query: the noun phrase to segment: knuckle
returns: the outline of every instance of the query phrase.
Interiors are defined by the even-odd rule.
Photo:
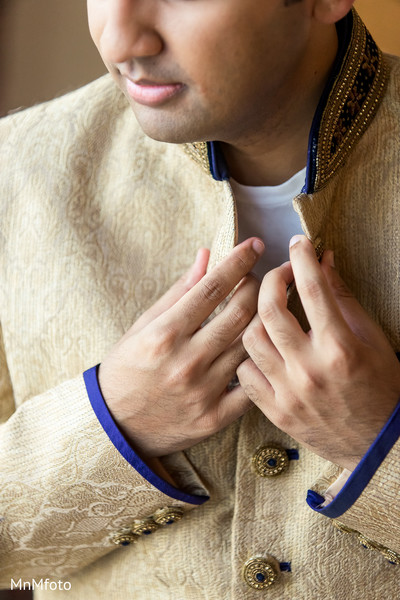
[[[307,278],[301,285],[301,294],[315,301],[321,297],[322,291],[321,284],[318,279],[311,278]]]
[[[324,387],[322,377],[313,372],[307,370],[303,370],[299,379],[300,387],[305,398],[312,397]],[[304,408],[303,404],[298,397],[294,396],[291,400],[291,403],[293,412],[300,412]]]
[[[295,350],[299,345],[291,331],[286,329],[282,327],[277,327],[275,333],[277,347],[288,348],[292,348],[290,349]]]
[[[258,393],[255,387],[252,383],[248,382],[244,382],[244,384],[241,383],[243,391],[247,397],[251,400],[255,402],[258,400]]]
[[[225,327],[220,326],[209,330],[209,334],[207,336],[204,340],[204,350],[202,353],[205,359],[209,352],[214,352],[216,348],[226,345],[228,337],[228,332]]]
[[[263,322],[273,323],[277,319],[279,312],[277,305],[274,301],[265,299],[259,303],[259,313],[261,318]]]
[[[225,292],[224,287],[220,280],[214,277],[211,277],[204,280],[200,291],[203,298],[206,302],[213,301],[221,301],[225,296]]]
[[[330,349],[328,355],[328,369],[333,373],[341,374],[342,376],[353,372],[356,366],[357,360],[356,354],[350,344],[345,344],[338,340],[334,340],[330,345]]]
[[[336,281],[334,287],[336,294],[343,298],[354,298],[354,296],[352,292],[347,285],[341,278],[340,280]]]
[[[169,372],[168,377],[169,386],[175,388],[182,388],[182,386],[186,385],[192,381],[194,377],[196,371],[196,367],[190,359],[186,360],[176,361],[172,367]]]
[[[251,320],[255,313],[255,309],[248,304],[242,304],[232,304],[230,307],[228,304],[228,315],[229,323],[232,327],[236,329],[237,327],[244,328]]]
[[[260,353],[254,353],[252,356],[253,359],[258,368],[267,380],[269,381],[273,379],[277,372],[277,366],[275,362],[270,360],[269,357]]]
[[[293,420],[291,416],[284,410],[279,410],[274,417],[274,424],[282,431],[287,432],[291,431],[291,429],[293,425]]]
[[[145,343],[146,347],[149,348],[152,353],[155,357],[163,356],[169,354],[174,346],[176,338],[176,329],[172,326],[167,325],[157,328],[153,328],[150,332],[146,332]]]
[[[232,256],[232,261],[234,269],[239,272],[245,274],[249,271],[252,265],[251,255],[249,249],[247,249],[247,253],[243,254],[237,253]]]

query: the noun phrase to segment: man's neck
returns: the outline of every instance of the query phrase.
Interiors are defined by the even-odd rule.
[[[296,75],[296,79],[289,82],[276,103],[276,110],[260,130],[240,140],[236,140],[231,143],[220,143],[232,177],[241,184],[254,186],[279,185],[306,166],[309,134],[314,114],[336,56],[338,43],[335,27],[324,27],[316,32],[304,57],[301,68]]]

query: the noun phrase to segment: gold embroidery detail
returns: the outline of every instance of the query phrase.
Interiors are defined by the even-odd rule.
[[[335,528],[344,533],[357,533],[355,530],[348,527],[340,522],[336,520],[332,520],[332,523]]]
[[[314,241],[314,243],[313,243],[317,259],[320,260],[322,257],[324,250],[324,244],[321,238],[319,237],[317,237]]]
[[[400,554],[392,550],[373,540],[353,529],[348,527],[342,523],[336,520],[332,520],[332,524],[339,530],[344,533],[348,534],[352,534],[359,542],[363,547],[369,550],[373,551],[378,552],[385,558],[390,562],[397,565],[400,565]]]
[[[383,59],[381,51],[377,48],[356,11],[353,8],[353,29],[352,36],[342,68],[331,92],[321,120],[319,137],[318,141],[317,168],[314,190],[321,189],[336,172],[367,128],[375,115],[383,95],[388,78],[388,69]]]
[[[210,166],[208,156],[207,142],[196,142],[194,143],[187,143],[183,145],[185,152],[210,175]]]

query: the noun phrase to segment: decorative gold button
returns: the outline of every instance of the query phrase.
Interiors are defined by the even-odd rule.
[[[271,477],[279,475],[288,469],[289,464],[289,460],[287,452],[284,449],[276,447],[271,447],[263,446],[258,449],[252,458],[252,464],[255,472],[262,477]]]
[[[130,526],[131,533],[132,533],[138,536],[143,535],[149,535],[158,529],[159,525],[151,518],[147,518],[140,520],[135,520]]]
[[[271,557],[266,558],[262,557],[255,557],[248,560],[245,564],[243,570],[243,576],[244,580],[248,586],[254,589],[259,590],[267,588],[277,581],[278,578],[279,568],[277,561]]]
[[[183,510],[179,507],[165,507],[160,509],[155,512],[153,516],[153,520],[159,525],[163,526],[172,524],[177,521],[181,520],[183,516]]]
[[[133,534],[134,533],[120,533],[115,536],[112,540],[114,544],[122,546],[126,546],[136,542],[138,538],[138,536]]]

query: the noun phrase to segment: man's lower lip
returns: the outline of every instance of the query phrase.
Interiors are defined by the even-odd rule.
[[[162,104],[177,94],[183,89],[184,85],[180,83],[176,84],[154,85],[137,84],[126,78],[126,86],[129,96],[136,102],[143,105],[154,106]]]

